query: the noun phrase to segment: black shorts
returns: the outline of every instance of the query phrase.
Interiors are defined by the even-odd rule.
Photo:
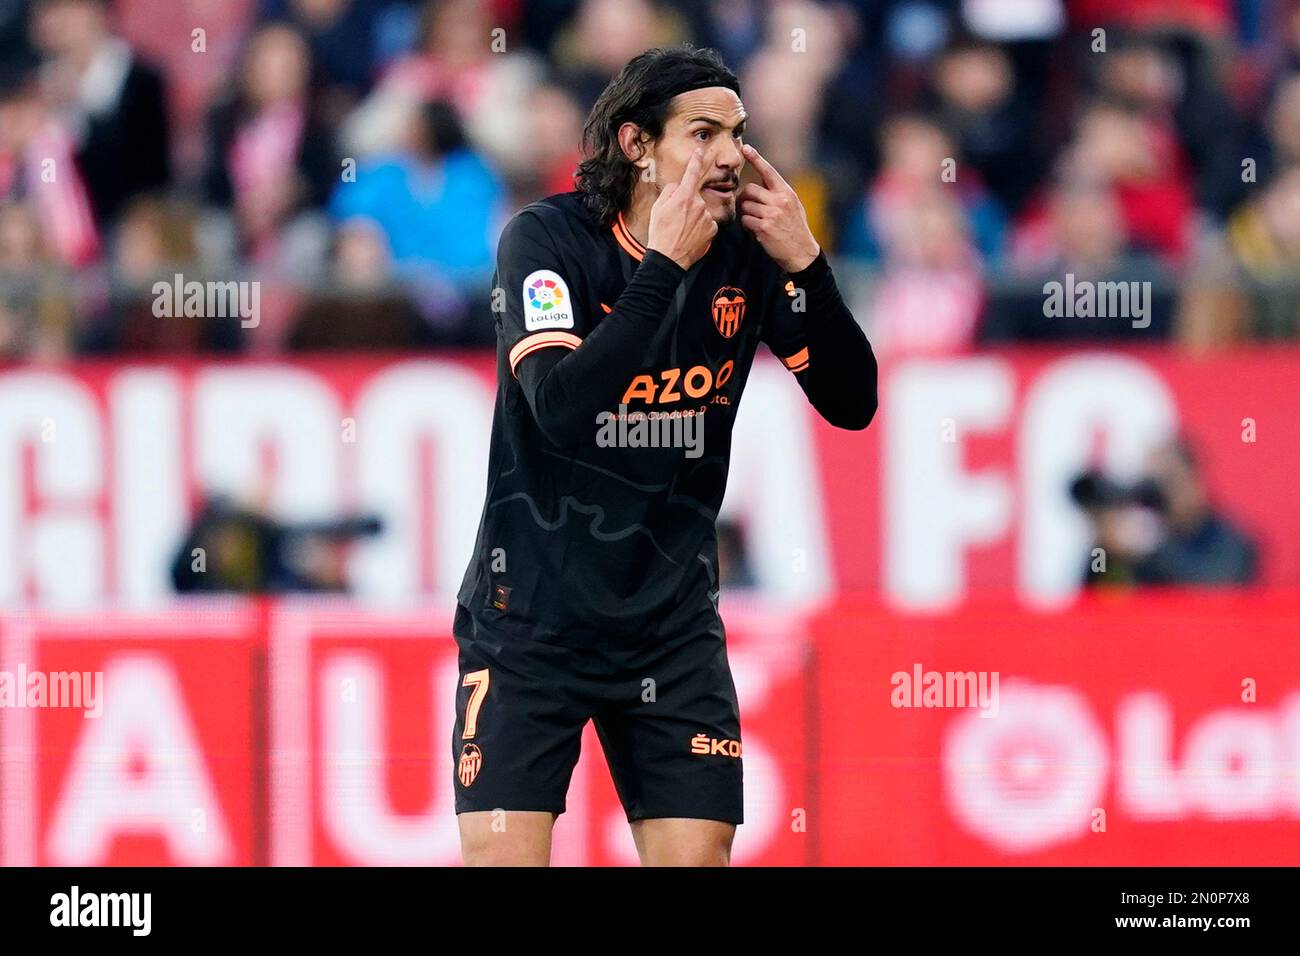
[[[452,746],[456,812],[503,810],[564,812],[569,781],[579,756],[582,730],[593,719],[628,820],[674,817],[742,823],[742,767],[738,703],[721,628],[664,641],[634,651],[572,648],[502,634],[458,605],[453,630],[459,649],[459,674]]]

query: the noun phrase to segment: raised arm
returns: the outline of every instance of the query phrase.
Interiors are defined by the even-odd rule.
[[[877,363],[868,340],[840,295],[828,260],[810,232],[803,207],[793,189],[752,146],[746,145],[743,152],[762,177],[762,184],[748,184],[741,190],[741,224],[754,235],[775,266],[770,281],[776,287],[763,290],[769,306],[764,321],[764,340],[794,375],[813,406],[833,426],[857,430],[868,427],[877,409]]]
[[[663,326],[676,290],[688,267],[704,253],[717,230],[698,191],[703,169],[701,152],[697,150],[685,169],[681,182],[665,186],[651,212],[647,250],[638,268],[607,316],[586,315],[574,302],[569,285],[578,278],[562,274],[565,267],[539,215],[526,210],[509,223],[499,244],[496,288],[504,289],[505,311],[498,317],[498,337],[541,430],[558,446],[571,446],[596,425],[596,414],[610,408],[610,399],[644,366],[647,349]]]

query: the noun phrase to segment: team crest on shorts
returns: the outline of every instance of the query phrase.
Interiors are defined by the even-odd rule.
[[[732,338],[739,329],[744,317],[745,309],[745,292],[737,287],[724,286],[715,293],[712,302],[712,314],[715,325],[724,338]]]
[[[482,765],[482,752],[476,745],[467,743],[463,748],[458,763],[458,778],[464,787],[470,787],[476,779]]]

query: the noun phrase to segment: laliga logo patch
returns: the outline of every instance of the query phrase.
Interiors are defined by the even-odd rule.
[[[712,312],[714,323],[723,338],[732,338],[739,329],[745,313],[745,292],[737,287],[724,286],[715,293],[712,302]]]
[[[473,784],[482,766],[482,752],[476,745],[467,743],[464,746],[458,762],[458,777],[462,785],[467,788]]]
[[[526,330],[531,331],[560,328],[572,328],[574,324],[574,314],[572,300],[566,283],[556,272],[549,270],[537,270],[526,276],[523,285],[523,300]]]

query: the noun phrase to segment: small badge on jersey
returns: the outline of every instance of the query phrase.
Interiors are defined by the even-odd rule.
[[[464,787],[468,788],[474,783],[481,769],[483,757],[480,748],[473,744],[465,744],[459,758],[457,771],[459,780]]]
[[[525,326],[528,331],[574,327],[574,306],[570,292],[564,280],[555,271],[543,269],[532,272],[525,279],[523,285],[523,302]]]
[[[724,338],[732,338],[739,329],[744,318],[746,302],[745,294],[742,289],[730,286],[724,286],[715,293],[712,302],[712,312],[715,325]]]

